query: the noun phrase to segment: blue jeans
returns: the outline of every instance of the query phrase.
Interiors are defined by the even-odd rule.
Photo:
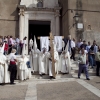
[[[92,56],[90,54],[89,57],[90,66],[93,67],[94,63],[94,60]]]
[[[78,78],[79,76],[80,78],[82,70],[84,70],[85,74],[86,74],[86,78],[89,78],[88,72],[88,68],[86,64],[79,64],[79,65]]]

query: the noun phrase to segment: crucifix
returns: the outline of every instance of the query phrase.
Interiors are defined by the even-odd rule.
[[[50,44],[51,50],[50,51],[52,62],[52,69],[53,77],[55,78],[56,75],[55,70],[55,65],[54,52],[54,47],[53,40],[54,38],[51,32],[50,34],[50,38],[49,36],[50,40]]]
[[[52,70],[53,76],[55,79],[56,75],[55,70],[55,65],[54,52],[54,42],[53,44],[54,37],[51,32],[49,37],[48,37],[50,40],[50,44],[51,50],[50,51],[52,63]],[[64,37],[65,36],[62,36],[62,40]],[[40,39],[40,37],[37,38]]]

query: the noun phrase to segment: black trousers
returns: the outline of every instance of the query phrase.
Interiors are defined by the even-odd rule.
[[[96,61],[97,68],[96,69],[96,75],[99,76],[100,74],[99,75],[100,67],[100,62],[98,61]]]
[[[16,77],[17,70],[17,66],[15,64],[11,64],[9,67],[11,68],[9,68],[10,74],[10,83],[14,83],[14,81]]]
[[[70,58],[74,60],[75,60],[75,48],[71,48],[71,50],[72,54]]]
[[[8,55],[9,54],[10,54],[12,50],[12,45],[9,45]]]

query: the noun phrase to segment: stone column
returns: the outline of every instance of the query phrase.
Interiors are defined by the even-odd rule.
[[[59,16],[60,18],[59,10],[56,10],[56,16],[55,14],[56,20],[56,35],[60,35],[60,20]]]
[[[21,8],[19,14],[20,18],[19,19],[19,36],[20,40],[23,40],[24,36],[23,38],[24,30],[24,9]]]

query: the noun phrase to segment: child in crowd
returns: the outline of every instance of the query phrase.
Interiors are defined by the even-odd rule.
[[[8,45],[7,41],[3,41],[5,42],[4,53],[4,55],[7,55],[8,53]]]

